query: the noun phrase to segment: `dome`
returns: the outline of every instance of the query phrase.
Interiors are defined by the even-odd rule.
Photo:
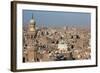
[[[33,32],[34,30],[35,32],[35,21],[33,17],[33,15],[29,22],[28,30]]]
[[[32,17],[30,21],[28,22],[31,24],[35,25],[35,22],[33,14],[32,13]]]
[[[30,21],[30,24],[34,24],[35,22],[34,18],[33,20],[32,18]]]

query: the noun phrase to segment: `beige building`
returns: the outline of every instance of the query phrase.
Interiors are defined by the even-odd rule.
[[[35,41],[36,29],[35,25],[36,25],[34,18],[32,16],[32,18],[29,22],[26,32],[24,34],[24,44],[22,44],[26,47],[24,49],[27,51],[24,51],[23,55],[24,53],[23,57],[24,55],[24,62],[32,62],[37,61],[37,56],[36,58],[37,54],[37,49],[35,45]]]

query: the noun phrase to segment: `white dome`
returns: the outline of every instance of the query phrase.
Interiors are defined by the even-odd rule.
[[[34,24],[35,22],[34,18],[33,20],[32,18],[30,21],[31,24]]]

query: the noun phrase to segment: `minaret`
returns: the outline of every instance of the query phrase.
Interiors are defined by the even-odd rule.
[[[32,13],[32,17],[30,21],[29,20],[29,24],[28,31],[35,32],[36,30],[35,26],[36,24],[35,20],[34,19],[33,15]]]
[[[36,52],[37,54],[36,49],[35,43],[36,44],[35,40],[36,30],[35,25],[36,25],[35,21],[33,17],[33,15],[32,13],[32,17],[30,21],[29,22],[27,32],[27,37],[26,35],[27,40],[25,42],[27,45],[26,49],[27,47],[27,62],[35,62],[36,60]]]

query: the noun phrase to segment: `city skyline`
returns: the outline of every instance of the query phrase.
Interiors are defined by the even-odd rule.
[[[91,14],[90,13],[86,13],[72,12],[63,12],[59,11],[61,12],[53,11],[47,11],[33,10],[23,10],[23,24],[26,25],[28,24],[32,17],[32,14],[36,22],[37,26],[39,26],[43,25],[47,27],[50,26],[48,27],[53,27],[51,26],[55,27],[60,26],[60,27],[67,26],[73,26],[80,27],[78,26],[85,27],[90,27],[91,21],[91,15],[90,17]]]

